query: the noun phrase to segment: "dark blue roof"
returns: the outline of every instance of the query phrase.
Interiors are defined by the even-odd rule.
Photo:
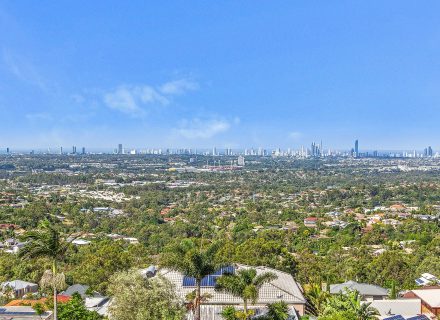
[[[429,320],[429,318],[427,316],[423,315],[417,315],[419,316],[415,316],[407,319],[408,320]]]
[[[15,316],[19,315],[24,316],[29,316],[27,315],[33,316],[31,315],[36,315],[36,312],[34,311],[21,312],[17,311],[13,311],[9,310],[9,311],[5,308],[0,308],[0,315],[4,315]]]

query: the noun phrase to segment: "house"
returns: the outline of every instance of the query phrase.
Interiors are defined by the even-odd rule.
[[[330,285],[330,294],[338,294],[343,292],[346,290],[357,290],[362,297],[362,300],[366,301],[383,300],[387,298],[389,294],[388,289],[383,288],[379,286],[363,283],[358,283],[354,281],[348,281],[344,283]]]
[[[47,311],[40,315],[38,315],[36,311],[30,306],[2,306],[0,309],[0,319],[15,320],[53,320],[52,311]]]
[[[92,242],[89,241],[84,239],[74,239],[71,243],[77,246],[81,246],[88,245]]]
[[[318,218],[314,217],[308,217],[304,219],[304,226],[309,227],[313,227],[313,228],[317,227]]]
[[[391,211],[401,211],[406,209],[406,207],[404,205],[400,204],[395,204],[393,205],[392,205],[389,207]]]
[[[60,294],[70,297],[77,292],[83,299],[86,307],[89,311],[95,311],[104,316],[108,316],[108,307],[110,303],[110,298],[102,295],[98,292],[94,291],[89,293],[89,285],[73,284],[75,285],[70,286],[64,291]]]
[[[440,316],[440,286],[435,286],[431,287],[426,287],[414,290],[408,292],[403,295],[404,298],[416,298],[421,299],[422,306],[422,310],[428,311],[437,316]]]
[[[12,295],[16,298],[20,298],[29,293],[36,293],[38,290],[38,286],[37,284],[24,281],[20,280],[12,280],[14,281],[4,282],[1,285],[3,293],[4,292],[10,290],[12,290]]]
[[[382,317],[379,319],[386,320],[429,320],[433,319],[431,318],[426,315],[422,314],[422,315],[413,316],[411,317],[405,318],[401,315],[396,315],[384,317]]]
[[[258,302],[254,305],[248,308],[253,309],[257,315],[265,314],[266,309],[266,305],[274,302],[283,301],[287,303],[293,316],[300,315],[304,315],[306,302],[301,286],[295,280],[290,274],[281,271],[266,267],[251,267],[246,265],[237,264],[220,269],[214,274],[207,277],[202,280],[201,295],[206,293],[211,295],[207,302],[202,303],[201,310],[203,320],[222,320],[220,313],[227,306],[234,306],[239,308],[243,305],[243,300],[228,293],[216,291],[215,286],[216,278],[225,273],[233,273],[239,270],[253,268],[260,274],[267,272],[273,272],[278,278],[265,284],[260,288]],[[166,269],[159,269],[156,274],[160,275],[167,279],[174,284],[177,293],[183,300],[190,293],[195,290],[195,279],[186,276],[179,272]],[[146,274],[146,270],[141,270],[141,273]]]
[[[7,238],[9,239],[5,239],[4,242],[0,242],[0,249],[4,249],[2,250],[7,253],[17,254],[21,248],[26,244],[22,242],[21,242],[14,238]]]
[[[10,224],[6,223],[7,224],[0,224],[0,230],[13,230],[21,228],[19,226],[14,224]]]
[[[89,286],[87,285],[75,284],[70,286],[64,291],[60,293],[62,294],[60,295],[71,296],[75,293],[78,293],[83,299],[87,296],[86,292],[89,290]]]
[[[32,306],[38,303],[42,304],[46,303],[47,299],[48,298],[42,298],[38,299],[18,299],[9,301],[5,306]],[[71,298],[70,296],[62,295],[57,295],[57,301],[60,303],[67,303]]]
[[[341,212],[337,211],[333,211],[331,212],[327,212],[326,215],[331,217],[333,218],[337,218],[341,216],[342,214]]]
[[[108,297],[102,296],[100,297],[86,297],[84,301],[85,307],[90,311],[95,311],[99,314],[103,316],[108,316],[108,309],[110,302],[110,298]]]
[[[402,316],[404,319],[414,317],[422,314],[422,307],[420,299],[393,299],[391,300],[376,300],[371,302],[370,306],[374,308],[378,311],[380,315],[380,319],[384,319],[388,318],[392,316]]]
[[[440,284],[440,279],[433,275],[428,273],[423,273],[420,278],[416,279],[415,281],[418,286],[426,286],[434,284]]]

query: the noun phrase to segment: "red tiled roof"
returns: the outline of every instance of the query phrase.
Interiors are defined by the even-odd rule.
[[[48,298],[42,298],[40,299],[35,300],[29,299],[18,299],[10,301],[9,303],[4,306],[27,306],[31,305],[32,306],[37,303],[45,303],[47,299]],[[70,296],[60,295],[57,296],[57,301],[61,303],[65,303],[69,301],[71,298]]]

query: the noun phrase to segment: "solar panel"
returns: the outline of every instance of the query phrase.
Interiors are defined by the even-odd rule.
[[[384,320],[405,320],[405,318],[404,318],[400,315],[396,315],[386,318],[382,319]]]
[[[409,320],[429,320],[429,318],[427,316],[423,315],[420,315],[406,319]]]
[[[233,266],[227,266],[221,268],[211,275],[204,277],[201,281],[201,286],[204,287],[214,287],[216,283],[217,278],[224,274],[229,273],[227,274],[232,274],[236,271],[235,270]],[[196,282],[195,278],[187,276],[184,276],[183,281],[183,287],[194,287],[196,286]]]
[[[0,309],[0,314],[4,314],[14,316],[20,315],[24,316],[28,316],[36,315],[36,313],[34,312],[28,311],[30,312],[22,311],[24,312],[16,311],[8,311],[5,309]]]
[[[184,287],[195,286],[195,278],[190,277],[186,276],[184,276],[183,281],[183,285]]]

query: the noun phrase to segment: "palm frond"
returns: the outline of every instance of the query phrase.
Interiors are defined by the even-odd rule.
[[[277,275],[271,272],[266,272],[264,273],[259,275],[254,278],[253,283],[257,288],[261,287],[264,284],[275,280],[278,278]]]

